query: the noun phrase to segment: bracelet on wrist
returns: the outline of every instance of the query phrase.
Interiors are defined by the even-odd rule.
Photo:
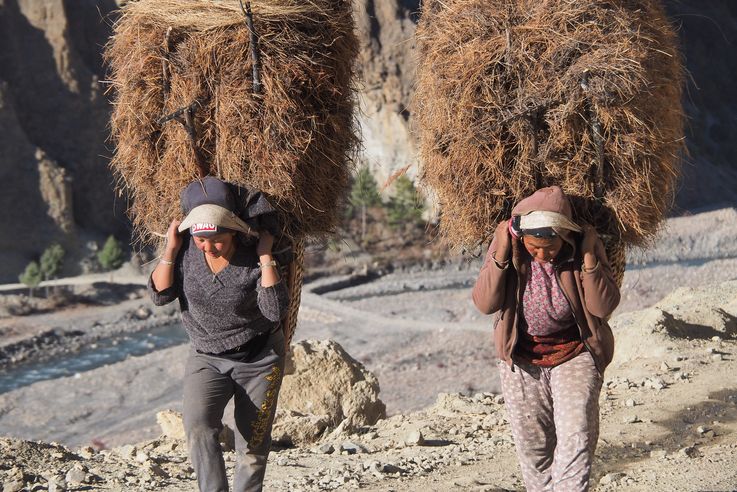
[[[599,268],[600,264],[598,258],[595,266],[591,268],[587,268],[585,265],[585,263],[583,264],[582,265],[581,269],[583,273],[591,273],[595,271]]]
[[[259,262],[258,265],[261,269],[268,267],[274,267],[274,269],[277,265],[276,261],[273,258],[272,260],[265,262]]]
[[[493,260],[496,264],[498,268],[503,269],[504,269],[509,265],[510,261],[509,259],[501,261],[497,260],[495,256],[495,251],[492,255]]]
[[[174,265],[174,261],[167,260],[161,257],[160,262],[161,263],[165,265],[172,266]]]

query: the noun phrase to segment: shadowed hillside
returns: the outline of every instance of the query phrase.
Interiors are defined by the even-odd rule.
[[[107,166],[112,144],[107,142],[109,106],[105,91],[101,52],[115,17],[116,1],[24,0],[0,0],[0,180],[4,189],[0,196],[0,218],[8,231],[0,240],[4,260],[0,265],[0,281],[15,281],[22,268],[54,241],[60,241],[68,251],[83,254],[86,240],[99,240],[112,233],[125,240],[129,226],[123,213],[126,198],[114,196],[112,178]],[[707,1],[670,1],[665,3],[680,32],[690,77],[685,101],[689,117],[688,134],[689,155],[675,213],[733,203],[737,182],[737,90],[732,77],[737,71],[737,58],[733,53],[737,40],[737,3],[731,0]],[[382,181],[396,170],[411,164],[410,176],[416,168],[415,148],[410,135],[412,116],[409,110],[413,85],[415,51],[412,38],[418,16],[419,0],[356,0],[355,11],[362,45],[360,115],[365,150],[364,157]],[[75,258],[67,262],[67,274],[76,273]]]

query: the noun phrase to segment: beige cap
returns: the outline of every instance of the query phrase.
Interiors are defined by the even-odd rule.
[[[565,215],[556,212],[548,211],[533,211],[520,217],[520,229],[525,230],[543,228],[564,229],[576,232],[582,232],[581,228]]]
[[[183,232],[196,224],[212,224],[216,226],[242,232],[248,234],[257,235],[246,223],[233,212],[223,207],[213,204],[204,204],[194,207],[178,227],[179,232]]]

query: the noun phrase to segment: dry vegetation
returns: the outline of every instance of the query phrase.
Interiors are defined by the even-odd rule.
[[[346,0],[277,0],[253,2],[253,22],[258,38],[261,91],[254,89],[251,36],[238,2],[193,2],[189,0],[142,0],[126,4],[105,52],[110,68],[115,104],[111,124],[116,150],[112,163],[120,188],[131,199],[130,211],[139,240],[153,244],[178,212],[179,194],[185,185],[201,175],[211,174],[236,184],[255,187],[267,193],[283,213],[290,236],[319,235],[335,228],[341,203],[347,191],[357,139],[354,117],[354,61],[358,49],[350,3]],[[180,110],[181,125],[174,118],[164,123],[159,119]],[[194,139],[190,139],[185,123],[189,112]]]
[[[589,2],[519,0],[498,2],[482,0],[430,0],[425,2],[417,33],[420,53],[415,111],[419,133],[423,182],[434,191],[440,202],[442,233],[454,246],[472,246],[490,238],[498,221],[508,216],[513,205],[539,187],[558,184],[572,197],[579,220],[589,221],[610,238],[609,250],[622,250],[622,244],[643,245],[652,239],[671,205],[683,143],[683,117],[681,103],[683,68],[675,33],[658,0],[597,0]]]

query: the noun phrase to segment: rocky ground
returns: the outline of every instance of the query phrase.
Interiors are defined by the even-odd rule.
[[[388,418],[347,432],[328,426],[316,444],[277,450],[272,456],[266,486],[272,490],[311,490],[359,487],[369,490],[518,490],[522,488],[506,422],[490,342],[489,320],[475,313],[468,292],[478,268],[479,260],[451,262],[433,269],[409,268],[384,276],[361,275],[367,270],[358,264],[353,275],[321,278],[305,286],[297,339],[334,339],[378,378]],[[736,454],[737,386],[734,382],[737,286],[737,271],[736,210],[727,209],[671,220],[652,251],[630,253],[621,306],[613,321],[618,346],[616,362],[608,369],[602,399],[602,431],[594,479],[597,490],[737,490]],[[186,347],[178,346],[71,376],[32,384],[0,395],[0,434],[10,436],[0,447],[0,479],[10,491],[22,481],[28,490],[60,489],[63,481],[71,488],[191,490],[195,485],[181,442],[160,436],[154,415],[163,408],[181,409],[181,376]],[[148,329],[177,316],[170,308],[155,309],[141,296],[140,280],[96,306],[81,304],[63,311],[0,319],[0,361],[7,373],[29,360],[40,363],[44,356],[73,351],[115,334]],[[16,439],[34,439],[64,443],[68,448]],[[77,280],[79,291],[102,287]]]
[[[591,489],[601,491],[638,490],[668,491],[736,490],[737,482],[737,384],[733,376],[737,370],[737,280],[699,289],[681,289],[651,308],[620,315],[612,323],[620,344],[613,364],[607,371],[601,398],[601,433]],[[483,392],[468,396],[440,393],[434,405],[422,411],[396,415],[348,432],[332,431],[307,447],[276,449],[271,456],[266,481],[266,490],[324,490],[357,489],[384,491],[473,490],[477,491],[523,490],[501,394]],[[162,437],[98,452],[91,447],[67,448],[60,445],[9,439],[0,440],[0,474],[5,490],[86,490],[195,490],[195,476],[187,461],[183,441]],[[233,452],[226,452],[226,462],[232,470]]]

